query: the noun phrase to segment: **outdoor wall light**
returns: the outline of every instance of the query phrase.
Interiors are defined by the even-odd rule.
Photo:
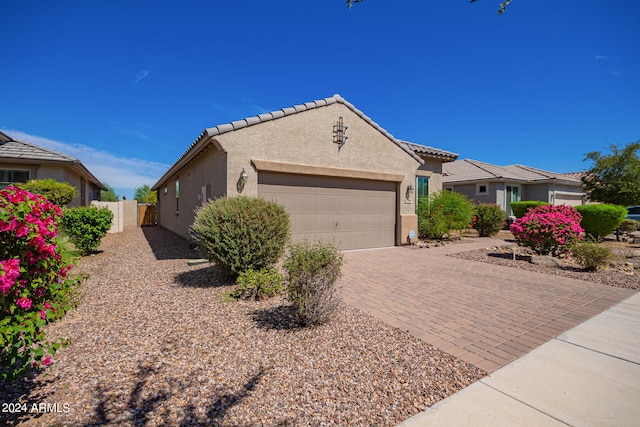
[[[415,190],[414,186],[410,184],[410,185],[407,186],[405,197],[406,199],[410,199],[411,196]]]
[[[237,187],[238,193],[242,193],[244,187],[248,180],[248,175],[244,167],[241,172],[237,183]]]

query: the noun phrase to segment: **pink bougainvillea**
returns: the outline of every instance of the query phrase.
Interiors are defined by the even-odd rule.
[[[545,205],[530,209],[523,217],[516,220],[510,227],[511,231],[519,245],[532,248],[537,254],[544,255],[562,256],[567,254],[573,245],[582,239],[583,230],[580,224],[581,216],[574,207]]]
[[[47,342],[43,328],[48,322],[61,318],[70,307],[69,299],[72,289],[80,282],[76,279],[66,277],[71,266],[64,258],[56,240],[58,226],[62,213],[59,207],[41,196],[10,186],[0,191],[0,301],[2,345],[0,352],[0,366],[7,368],[1,371],[3,377],[12,377],[27,372],[29,368],[47,365],[52,361],[49,357],[44,357],[45,351],[52,355],[64,341]]]

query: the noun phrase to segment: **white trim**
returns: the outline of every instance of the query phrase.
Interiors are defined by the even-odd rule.
[[[476,190],[475,194],[476,196],[485,195],[489,195],[489,183],[476,183]],[[481,191],[480,187],[483,186],[485,187],[485,191]]]

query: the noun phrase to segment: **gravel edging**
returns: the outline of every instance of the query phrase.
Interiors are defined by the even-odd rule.
[[[58,323],[49,326],[48,336],[71,338],[70,346],[57,352],[52,365],[30,379],[0,385],[0,401],[57,404],[58,412],[3,414],[10,425],[213,425],[217,426],[298,425],[392,426],[485,376],[485,372],[345,304],[331,323],[308,330],[292,327],[290,309],[280,297],[266,301],[222,302],[222,294],[232,289],[227,278],[208,265],[187,266],[187,259],[198,257],[182,239],[161,228],[145,228],[105,236],[100,254],[82,259],[78,269],[91,277],[83,284],[84,297],[79,306]]]
[[[592,272],[583,270],[569,260],[563,260],[555,258],[553,263],[545,264],[535,264],[530,262],[533,252],[526,248],[517,247],[513,245],[493,247],[449,254],[451,256],[463,259],[488,263],[547,274],[560,276],[612,286],[640,291],[640,258],[626,258],[627,267],[623,268],[608,268]],[[624,258],[632,252],[634,248],[624,249],[613,249],[613,254],[619,258]],[[512,259],[515,247],[516,259]]]

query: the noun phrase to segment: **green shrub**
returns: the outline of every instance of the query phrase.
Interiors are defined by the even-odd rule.
[[[15,187],[20,188],[34,194],[38,194],[43,196],[53,203],[61,207],[68,205],[71,201],[79,195],[77,189],[73,186],[67,183],[59,182],[53,179],[44,179],[42,180],[31,180],[22,184],[15,185]]]
[[[467,199],[463,194],[445,190],[430,196],[428,201],[421,200],[418,205],[418,228],[421,235],[430,238],[440,238],[451,233],[450,231],[466,229],[472,221],[474,213],[474,208],[472,202]]]
[[[61,223],[65,231],[76,248],[85,254],[95,251],[99,246],[102,239],[110,228],[112,224],[113,214],[108,208],[100,208],[92,206],[77,207],[64,209]]]
[[[510,202],[510,206],[514,216],[517,218],[522,218],[527,212],[530,208],[534,208],[540,206],[549,205],[549,203],[540,201],[519,201],[517,202]]]
[[[599,241],[604,237],[612,233],[622,222],[625,218],[627,214],[626,208],[618,205],[598,204],[577,206],[576,209],[582,216],[581,225],[584,229],[586,234]]]
[[[627,233],[631,233],[639,229],[640,227],[640,221],[633,220],[629,219],[624,219],[618,227],[618,229],[622,232]]]
[[[595,271],[609,264],[613,256],[611,249],[599,245],[595,243],[582,243],[573,248],[572,254],[576,261],[585,269],[589,271]]]
[[[326,323],[339,307],[341,299],[335,283],[340,276],[343,259],[341,254],[335,245],[319,242],[312,244],[305,241],[290,245],[289,253],[283,264],[287,295],[287,299],[294,305],[298,322],[303,325],[317,325]]]
[[[276,269],[264,269],[260,270],[247,270],[240,273],[236,281],[238,287],[230,295],[236,299],[249,299],[262,300],[280,294],[284,288],[282,275]]]
[[[499,206],[495,204],[480,204],[475,207],[475,219],[473,227],[474,229],[478,230],[480,237],[487,237],[495,235],[503,228],[505,219],[505,214]]]
[[[259,270],[270,267],[278,261],[283,254],[290,232],[289,218],[284,208],[276,203],[261,199],[242,196],[238,197],[224,198],[211,201],[196,210],[195,220],[191,227],[191,233],[210,261],[215,263],[224,270],[235,276],[246,270]]]

